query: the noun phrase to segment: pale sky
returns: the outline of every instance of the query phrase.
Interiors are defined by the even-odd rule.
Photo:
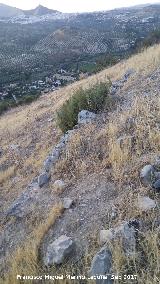
[[[108,10],[120,7],[134,6],[135,5],[149,3],[160,3],[160,0],[147,0],[149,1],[143,0],[52,0],[4,0],[0,0],[0,3],[2,3],[19,8],[24,9],[30,9],[34,8],[40,4],[49,8],[57,10],[64,12],[80,12],[95,11]]]

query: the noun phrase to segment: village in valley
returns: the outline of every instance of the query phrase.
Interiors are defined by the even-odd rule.
[[[70,72],[63,69],[61,69],[56,72],[47,76],[42,79],[33,81],[22,81],[3,84],[0,85],[0,100],[2,101],[9,100],[13,100],[17,103],[19,99],[24,97],[25,96],[30,96],[46,94],[53,92],[62,87],[72,83],[77,80],[83,75],[78,73],[80,72]]]

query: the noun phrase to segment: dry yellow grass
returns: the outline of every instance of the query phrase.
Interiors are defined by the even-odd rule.
[[[14,175],[16,168],[15,170],[15,166],[12,166],[7,169],[8,170],[2,171],[0,173],[0,184],[4,183],[6,181]]]
[[[115,283],[120,284],[126,283],[127,284],[131,283],[130,279],[124,281],[123,276],[125,275],[129,277],[129,275],[136,275],[137,280],[132,283],[145,284],[158,284],[160,277],[160,267],[159,260],[160,254],[159,239],[159,235],[158,231],[154,230],[155,231],[149,231],[140,239],[138,251],[134,255],[130,256],[126,256],[123,251],[122,247],[120,243],[115,243],[115,248],[112,247],[113,255],[113,268],[115,272],[115,275],[119,275],[122,276],[122,280],[115,281]]]
[[[97,74],[88,78],[75,83],[51,94],[43,96],[38,100],[27,106],[23,106],[13,109],[0,117],[0,139],[1,147],[5,149],[6,160],[12,159],[8,153],[8,146],[11,144],[19,144],[27,153],[27,157],[16,157],[17,161],[13,160],[13,165],[16,161],[21,169],[21,171],[17,168],[17,174],[22,175],[21,182],[17,183],[16,189],[12,188],[17,196],[26,185],[26,181],[23,177],[24,175],[31,176],[31,178],[36,174],[40,168],[42,161],[43,163],[44,156],[48,154],[50,150],[58,140],[60,133],[56,126],[55,115],[56,117],[56,112],[60,107],[72,94],[76,90],[80,87],[86,88],[100,81],[106,81],[108,76],[112,80],[116,80],[122,76],[128,68],[132,68],[139,72],[146,74],[150,72],[159,65],[160,59],[160,46],[158,45],[146,50],[142,53],[131,57],[130,59],[120,63]],[[54,119],[52,123],[47,121],[51,116]],[[29,174],[27,175],[27,170],[29,166],[30,168]],[[31,148],[28,154],[27,151]],[[12,189],[9,187],[8,191]]]
[[[38,252],[39,246],[44,236],[52,225],[54,225],[55,222],[58,217],[60,217],[63,211],[63,207],[62,204],[58,204],[54,206],[54,207],[49,213],[48,217],[45,222],[36,224],[33,233],[28,237],[27,238],[25,243],[21,246],[17,248],[15,253],[9,257],[9,271],[6,275],[4,279],[0,279],[1,283],[8,284],[15,284],[19,283],[19,280],[17,280],[17,275],[25,276],[29,275],[31,276],[35,276],[42,272],[40,267],[38,263]],[[33,283],[32,279],[27,281],[29,283]]]

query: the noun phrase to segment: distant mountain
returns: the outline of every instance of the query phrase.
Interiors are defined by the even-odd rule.
[[[35,16],[39,17],[41,16],[53,14],[57,13],[61,13],[55,10],[49,9],[41,5],[40,5],[34,9],[30,10],[23,10],[13,7],[4,4],[0,4],[0,17],[1,19],[8,18],[21,17],[23,18],[25,16],[29,17],[30,16]]]
[[[47,8],[41,5],[40,5],[34,9],[25,11],[23,11],[24,14],[28,16],[40,16],[44,15],[57,13],[58,11],[50,9]]]
[[[9,6],[4,4],[0,4],[0,18],[9,18],[18,16],[23,15],[23,11],[17,8]]]

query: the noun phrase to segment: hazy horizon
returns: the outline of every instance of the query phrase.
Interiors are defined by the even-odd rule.
[[[57,10],[63,12],[87,12],[98,11],[109,10],[117,8],[125,7],[129,7],[137,5],[150,4],[160,3],[160,1],[150,0],[151,1],[141,0],[133,0],[129,2],[128,0],[112,0],[111,4],[107,1],[103,0],[94,1],[90,0],[86,1],[87,0],[81,0],[81,2],[73,0],[60,0],[56,2],[54,4],[52,0],[30,0],[26,1],[20,0],[1,0],[0,3],[3,4],[26,10],[33,9],[39,5],[42,5],[51,9]]]

